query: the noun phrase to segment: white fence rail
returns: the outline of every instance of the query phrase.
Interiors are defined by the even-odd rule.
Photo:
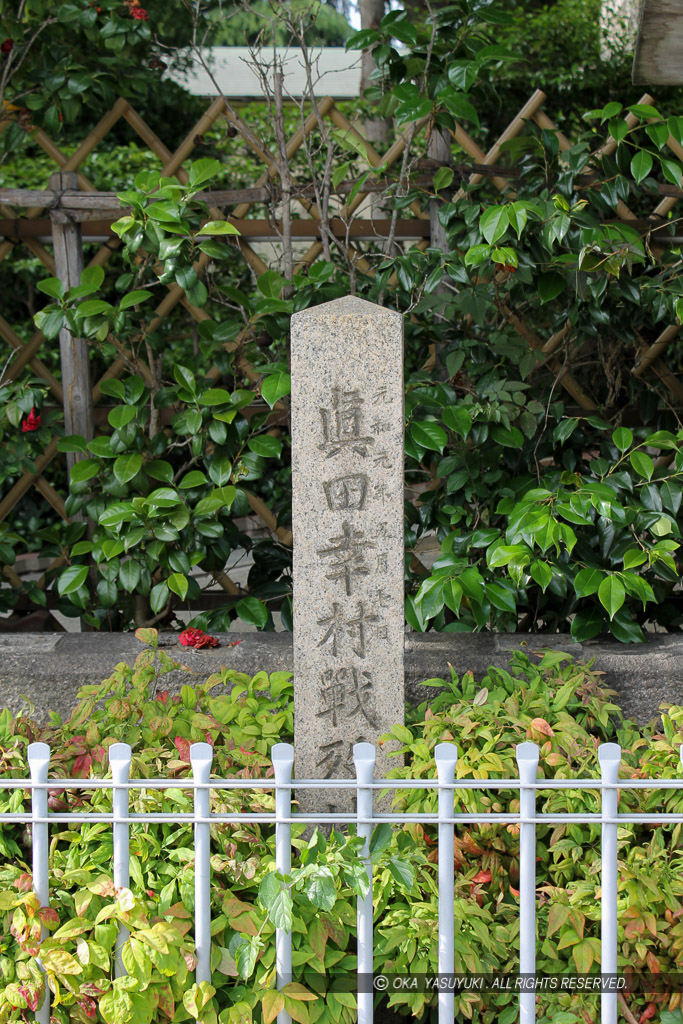
[[[27,753],[31,779],[0,779],[0,789],[31,789],[31,813],[0,813],[0,823],[27,823],[32,825],[33,887],[42,907],[49,905],[48,860],[50,825],[76,821],[112,823],[113,830],[113,880],[116,887],[129,885],[129,830],[131,823],[184,822],[194,823],[195,863],[195,917],[196,982],[210,981],[210,824],[256,822],[276,826],[276,871],[289,875],[291,868],[291,824],[357,824],[357,834],[365,839],[364,853],[369,881],[373,879],[368,846],[373,827],[381,822],[438,824],[439,868],[438,975],[454,974],[454,881],[453,848],[455,824],[496,822],[519,825],[520,975],[536,973],[536,826],[575,822],[601,824],[601,973],[614,978],[617,974],[617,828],[623,823],[674,824],[683,821],[683,814],[618,814],[618,790],[683,788],[683,780],[618,779],[622,748],[612,742],[599,746],[600,779],[536,779],[539,751],[535,743],[525,742],[515,747],[520,779],[456,779],[457,747],[445,742],[435,747],[436,780],[374,780],[375,747],[364,742],[354,746],[355,780],[292,780],[294,746],[279,742],[271,750],[274,779],[211,780],[213,749],[208,743],[194,743],[190,748],[192,779],[130,779],[131,746],[119,742],[108,748],[112,779],[48,779],[50,747],[43,743],[30,743]],[[357,799],[355,815],[338,813],[296,814],[292,806],[294,788],[353,788]],[[373,813],[373,793],[377,790],[403,790],[411,788],[438,789],[438,813]],[[48,789],[112,789],[112,813],[48,813]],[[193,813],[130,813],[129,804],[130,789],[193,789]],[[549,789],[587,789],[601,791],[600,813],[536,813],[537,791]],[[275,813],[210,813],[210,790],[275,790]],[[465,790],[519,790],[519,813],[454,813],[456,793]],[[360,977],[373,975],[373,905],[371,888],[366,898],[357,900],[357,970]],[[276,928],[276,967],[279,988],[292,979],[292,934]],[[358,985],[358,1024],[373,1024],[373,992]],[[601,992],[601,1024],[616,1024],[618,991]],[[452,1024],[454,1017],[454,991],[438,991],[439,1024]],[[535,1022],[535,992],[523,990],[520,994],[520,1024]],[[122,926],[118,936],[115,975],[125,975],[120,949],[128,934]],[[41,1024],[50,1024],[49,992],[34,1018]],[[291,1024],[284,1010],[278,1016],[278,1024]]]

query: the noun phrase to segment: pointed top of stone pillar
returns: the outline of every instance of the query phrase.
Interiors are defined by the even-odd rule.
[[[402,318],[402,313],[355,296],[345,296],[306,309],[292,315],[297,318],[313,318],[317,317],[361,315],[378,317],[385,316],[389,318]]]

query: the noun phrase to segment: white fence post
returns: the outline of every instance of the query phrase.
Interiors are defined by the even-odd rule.
[[[196,983],[211,982],[211,922],[210,899],[210,823],[195,821],[195,951],[197,958]],[[208,818],[210,813],[210,793],[208,788],[213,757],[213,747],[207,743],[193,743],[190,748],[190,759],[194,778],[203,788],[194,789],[194,806],[196,818]]]
[[[288,819],[292,817],[291,786],[292,769],[294,758],[294,746],[287,743],[279,743],[272,746],[271,755],[276,783],[275,802],[276,828],[275,849],[276,871],[283,875],[289,875],[291,871],[291,825]],[[277,986],[279,990],[292,980],[292,934],[280,928],[276,928],[276,960]],[[291,1017],[285,1009],[277,1014],[278,1024],[291,1024]]]
[[[33,784],[47,784],[50,755],[50,749],[47,743],[32,743],[26,748],[32,786],[31,791],[32,821],[32,862],[33,888],[41,907],[49,905],[49,839],[47,822],[37,822],[37,818],[46,818],[48,813],[48,792],[46,788],[33,789]],[[44,1001],[35,1014],[36,1024],[50,1024],[50,993],[46,980]],[[41,925],[41,941],[45,938],[47,931],[46,926]],[[44,966],[38,957],[36,961],[42,972]]]
[[[438,792],[438,814],[440,821],[438,828],[438,884],[439,888],[438,915],[438,974],[450,974],[454,973],[454,823],[442,820],[454,818],[454,789],[441,788],[453,784],[458,754],[455,744],[445,742],[436,745],[434,752],[439,787]],[[440,991],[438,995],[438,1024],[452,1024],[454,1017],[454,990]]]
[[[536,825],[528,822],[520,825],[519,849],[520,873],[519,895],[520,905],[520,947],[519,974],[535,974],[536,964]],[[534,786],[539,758],[539,749],[535,743],[527,742],[516,745],[516,755],[520,780],[520,818],[525,819],[534,818],[536,813],[536,792]],[[534,1024],[536,997],[534,990],[520,992],[520,1024]]]
[[[618,874],[617,851],[617,823],[606,823],[604,819],[616,819],[618,811],[618,790],[614,787],[618,780],[621,757],[621,747],[613,742],[600,745],[598,752],[602,782],[601,879],[601,974],[616,976],[617,972],[617,878]],[[617,1024],[617,990],[601,993],[601,1024]]]
[[[369,890],[365,898],[357,897],[357,975],[372,976],[374,970],[373,953],[373,877],[369,851],[369,842],[373,828],[371,823],[357,825],[357,834],[366,839],[363,851],[369,884]],[[375,760],[375,746],[369,743],[355,743],[353,750],[357,781],[357,819],[373,817],[373,791],[370,785],[373,780]],[[358,998],[358,1024],[373,1024],[373,990],[361,992],[359,985]]]
[[[112,808],[114,820],[113,829],[113,879],[115,888],[129,887],[130,877],[129,870],[129,823],[117,819],[127,819],[129,812],[129,791],[124,785],[129,779],[132,752],[129,743],[115,743],[110,746],[108,752],[113,781],[112,796]],[[123,977],[126,973],[122,957],[122,948],[129,937],[129,931],[124,925],[120,925],[117,937],[115,956],[115,977]]]

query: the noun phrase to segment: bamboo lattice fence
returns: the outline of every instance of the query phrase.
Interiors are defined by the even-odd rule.
[[[278,163],[220,97],[214,101],[176,149],[171,152],[126,100],[120,99],[72,154],[68,157],[43,130],[33,131],[32,138],[57,166],[47,191],[0,188],[0,262],[8,258],[19,244],[26,246],[51,275],[72,286],[74,267],[82,266],[82,241],[105,238],[87,266],[103,266],[121,243],[110,226],[125,211],[114,193],[98,192],[82,170],[83,164],[122,117],[161,163],[161,173],[186,183],[189,177],[183,167],[203,135],[222,116],[236,128],[264,168],[254,187],[205,193],[212,220],[229,219],[242,234],[229,237],[257,278],[271,268],[253,247],[253,242],[282,239],[282,224],[272,218],[254,219],[250,214],[257,203],[276,207],[280,196],[277,182]],[[291,160],[324,118],[333,127],[353,137],[364,154],[369,170],[379,169],[350,201],[341,201],[355,186],[345,181],[332,191],[340,200],[328,228],[359,273],[374,275],[374,266],[357,247],[360,240],[394,240],[423,251],[436,242],[437,219],[416,200],[409,207],[412,216],[393,219],[362,218],[369,194],[386,189],[386,176],[409,145],[408,133],[400,132],[382,157],[329,98],[325,97],[286,143],[287,160]],[[0,336],[15,354],[4,375],[15,380],[27,366],[47,383],[54,401],[65,408],[66,423],[73,422],[66,381],[89,392],[83,404],[87,421],[72,431],[93,435],[103,380],[122,376],[130,354],[123,347],[98,382],[90,383],[88,360],[66,367],[63,350],[61,383],[38,356],[45,340],[38,329],[25,341],[0,314]],[[451,135],[468,159],[467,165],[451,164],[462,182],[479,183],[485,176],[508,199],[515,198],[514,181],[519,172],[498,164],[503,146],[522,131],[528,122],[556,135],[561,152],[573,146],[542,108],[546,94],[537,90],[486,153],[459,124]],[[583,413],[593,413],[599,407],[557,356],[573,335],[570,321],[545,339],[510,308],[503,310],[511,326],[556,374],[559,382]],[[0,521],[5,520],[33,487],[68,522],[64,499],[47,480],[44,472],[58,456],[56,437],[36,460],[37,473],[25,472],[0,500]],[[292,223],[294,240],[310,240],[295,269],[309,267],[324,253],[320,215],[312,185],[292,188],[292,198],[302,212]],[[678,403],[683,404],[683,382],[661,361],[667,347],[681,329],[670,323],[651,344],[640,343],[633,375],[656,374]],[[621,199],[617,205],[617,218],[649,236],[651,252],[672,241],[656,231],[683,194],[683,189],[660,184],[661,198],[647,220],[639,219]],[[209,316],[191,303],[178,283],[172,283],[156,307],[148,332],[155,331],[179,304],[198,324]],[[279,525],[272,511],[256,495],[247,495],[253,512],[284,544],[291,544],[291,531]],[[260,376],[241,354],[240,369],[252,383]],[[286,422],[286,409],[278,402],[269,421],[274,425]],[[234,595],[238,589],[223,572],[216,577],[226,592]],[[247,335],[246,330],[224,346],[229,351],[240,349]],[[666,145],[678,159],[683,160],[683,148],[670,136]],[[610,139],[594,155],[598,157],[613,153],[617,143]],[[436,169],[434,162],[418,180],[429,187]],[[200,275],[211,258],[202,253],[194,267]],[[415,124],[414,136],[429,126],[427,116]],[[21,583],[9,566],[3,572],[14,586]],[[214,364],[206,376],[213,381],[221,374]],[[148,366],[140,369],[148,384],[152,380]],[[652,98],[645,94],[638,103],[652,104]],[[628,113],[626,120],[633,126],[638,118]],[[50,570],[65,562],[61,558],[53,561]],[[10,123],[0,121],[0,132]],[[45,587],[45,573],[38,585]],[[45,245],[53,242],[53,254]]]

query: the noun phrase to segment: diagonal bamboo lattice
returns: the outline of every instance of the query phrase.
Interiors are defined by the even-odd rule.
[[[32,137],[62,172],[76,172],[84,204],[92,202],[91,210],[103,209],[107,205],[80,167],[122,117],[161,163],[164,176],[176,176],[184,184],[189,180],[183,164],[195,150],[196,142],[222,116],[235,127],[265,169],[251,190],[253,196],[235,207],[230,219],[245,219],[256,202],[263,202],[264,190],[271,190],[279,174],[279,163],[221,98],[215,99],[178,147],[172,153],[126,100],[120,99],[69,157],[40,129]],[[542,109],[546,94],[537,89],[486,154],[458,123],[452,134],[456,145],[478,165],[468,178],[469,185],[478,184],[485,174],[505,198],[514,199],[513,174],[496,167],[503,145],[519,134],[529,122],[556,135],[562,153],[573,146]],[[330,97],[321,100],[286,144],[286,159],[291,160],[323,120],[352,137],[365,155],[368,169],[377,180],[400,159],[415,136],[429,125],[429,118],[420,119],[409,132],[401,132],[382,157],[336,106]],[[544,341],[514,310],[504,305],[503,312],[513,328],[539,356],[539,361],[554,371],[558,381],[585,412],[595,412],[598,407],[555,354],[561,346],[567,346],[573,334],[570,321]],[[57,403],[63,404],[63,387],[37,355],[45,339],[39,330],[34,332],[26,343],[0,315],[0,335],[17,354],[5,373],[16,379],[27,365],[45,380]],[[55,438],[36,461],[36,473],[25,472],[0,502],[0,522],[6,518],[31,487],[35,487],[64,520],[68,520],[63,500],[42,473],[58,455]],[[661,360],[662,353],[680,331],[679,325],[669,325],[649,347],[639,339],[640,347],[633,373],[637,378],[649,370],[655,373],[676,398],[683,401],[683,386]],[[177,283],[172,283],[156,309],[147,331],[155,331],[179,303],[197,323],[209,318],[205,311],[193,305]],[[46,212],[46,205],[30,205],[20,218],[4,196],[17,190],[0,190],[0,215],[11,220],[16,230],[0,244],[0,262],[8,257],[19,237],[18,225],[37,219]],[[132,355],[122,345],[116,358],[92,388],[93,407],[101,403],[103,381],[121,376]],[[263,523],[285,544],[291,544],[291,531],[279,526],[274,515],[259,498],[249,495],[250,506]],[[335,239],[356,271],[374,276],[374,266],[350,239],[348,230],[345,237]],[[223,343],[226,351],[238,351],[239,366],[249,381],[258,382],[259,375],[240,352],[250,330],[246,327],[234,340]],[[256,277],[271,269],[243,236],[234,242]],[[291,196],[321,235],[323,228],[321,210],[304,190]],[[56,274],[54,258],[37,237],[25,235],[20,239],[52,275]],[[334,215],[346,226],[374,189],[372,181]],[[88,266],[103,266],[121,243],[115,235],[95,252]],[[296,270],[310,267],[324,251],[324,243],[317,238],[297,261]],[[650,217],[661,222],[681,196],[665,194]],[[621,199],[616,210],[618,217],[642,230],[642,223]],[[416,200],[409,207],[417,222],[429,221],[429,215]],[[219,583],[231,595],[239,590],[224,573],[216,574]],[[611,139],[592,155],[595,160],[614,151],[617,143]],[[666,145],[682,161],[683,148],[670,136]],[[210,258],[202,253],[194,265],[198,275],[205,270]],[[211,206],[211,219],[227,219],[223,207]],[[430,246],[430,238],[421,236],[414,249],[422,252]],[[148,384],[152,379],[150,368],[136,361]],[[206,375],[214,381],[221,374],[215,364]],[[635,114],[626,115],[630,128],[638,122]],[[639,102],[650,105],[653,99],[645,94]],[[505,280],[505,271],[499,272],[498,281]],[[414,237],[426,235],[423,226]],[[8,567],[4,575],[15,576]],[[58,558],[51,568],[64,562]],[[1,122],[1,132],[9,122]]]

